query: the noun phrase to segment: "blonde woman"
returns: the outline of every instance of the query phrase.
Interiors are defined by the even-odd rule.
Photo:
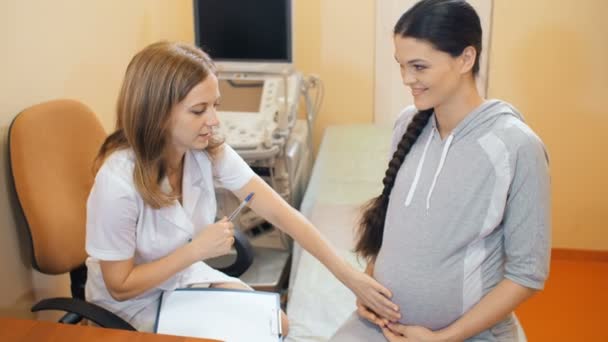
[[[179,43],[159,42],[146,47],[134,57],[128,66],[118,100],[116,130],[104,142],[97,159],[97,173],[87,206],[87,234],[86,241],[88,276],[86,288],[87,299],[110,310],[129,322],[138,330],[152,331],[161,291],[202,283],[215,287],[249,288],[238,279],[230,277],[206,265],[204,260],[227,253],[234,242],[233,225],[225,219],[215,222],[216,204],[213,182],[217,181],[242,199],[254,191],[256,197],[249,205],[254,211],[291,236],[321,262],[368,306],[385,317],[398,317],[397,308],[390,300],[390,292],[370,277],[354,269],[339,257],[313,226],[297,211],[292,208],[260,178],[256,175],[231,147],[223,143],[212,132],[219,123],[216,112],[220,97],[214,64],[204,52],[193,46]],[[283,330],[287,331],[287,319],[283,315]]]

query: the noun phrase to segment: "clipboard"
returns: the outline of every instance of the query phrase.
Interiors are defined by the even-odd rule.
[[[280,316],[281,314],[279,294],[270,292],[214,288],[180,288],[173,291],[163,291],[159,302],[154,332],[171,335],[216,339],[229,342],[253,341],[266,342],[272,342],[283,341]]]

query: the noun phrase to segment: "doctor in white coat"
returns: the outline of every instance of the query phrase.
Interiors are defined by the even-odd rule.
[[[234,243],[233,225],[225,218],[215,223],[216,203],[213,182],[218,182],[242,199],[253,191],[256,195],[249,205],[254,211],[291,236],[310,253],[317,258],[366,305],[386,317],[399,318],[398,307],[390,301],[391,293],[372,278],[356,270],[340,258],[312,225],[297,211],[292,208],[248,167],[236,152],[214,135],[213,128],[219,124],[216,113],[220,98],[214,64],[204,52],[188,44],[161,42],[150,45],[138,53],[129,64],[118,100],[116,130],[104,142],[96,161],[96,178],[87,203],[87,230],[86,241],[88,276],[86,295],[88,300],[112,311],[141,331],[152,331],[161,292],[200,283],[215,287],[249,288],[238,279],[230,277],[208,266],[203,260],[226,254]],[[283,329],[287,332],[287,319],[283,315]]]

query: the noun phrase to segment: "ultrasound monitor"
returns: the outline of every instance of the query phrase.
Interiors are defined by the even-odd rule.
[[[195,36],[196,44],[209,54],[217,64],[220,71],[261,71],[281,71],[292,66],[292,55],[292,0],[266,0],[262,1],[242,0],[194,0]]]

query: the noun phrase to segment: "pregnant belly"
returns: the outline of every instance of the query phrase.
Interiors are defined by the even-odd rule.
[[[402,317],[400,321],[403,324],[423,326],[432,330],[436,330],[446,327],[462,315],[462,280],[458,271],[454,270],[444,269],[439,265],[434,265],[426,261],[416,262],[407,262],[405,257],[385,257],[381,252],[375,263],[374,277],[393,293],[392,301],[399,306]]]

